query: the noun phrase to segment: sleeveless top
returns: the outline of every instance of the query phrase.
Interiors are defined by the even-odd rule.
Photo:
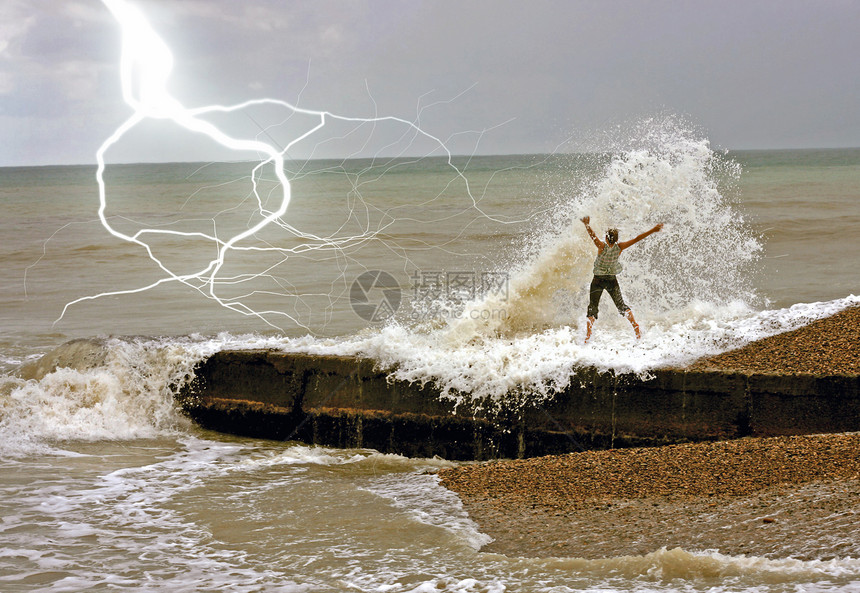
[[[606,245],[602,251],[597,256],[594,262],[593,272],[595,276],[599,276],[618,275],[622,270],[622,266],[618,261],[621,251],[620,247],[617,243],[612,245]]]

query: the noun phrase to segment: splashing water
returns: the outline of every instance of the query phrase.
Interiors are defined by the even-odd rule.
[[[613,147],[603,172],[558,206],[552,226],[535,234],[533,256],[513,268],[507,292],[453,305],[461,314],[417,327],[396,323],[358,337],[326,343],[311,338],[289,342],[287,348],[309,348],[371,356],[392,369],[399,379],[437,383],[446,397],[501,400],[547,397],[568,385],[573,369],[584,366],[643,373],[657,365],[697,357],[725,337],[725,322],[750,315],[756,298],[746,279],[760,252],[760,245],[720,191],[720,183],[738,178],[740,168],[712,153],[709,143],[673,117],[642,122]],[[275,327],[266,316],[284,317],[301,326],[300,321],[277,307],[260,312],[241,301],[258,289],[227,299],[217,294],[216,287],[269,276],[272,268],[285,263],[297,251],[270,246],[240,247],[253,254],[270,253],[282,259],[263,273],[219,277],[230,253],[271,223],[293,232],[292,224],[280,223],[290,201],[290,185],[283,172],[286,149],[320,129],[328,118],[352,124],[396,122],[446,154],[451,167],[451,155],[440,140],[423,132],[415,123],[394,118],[353,118],[303,110],[280,101],[262,100],[228,108],[216,106],[187,110],[169,94],[165,85],[173,62],[169,50],[139,12],[122,0],[104,0],[124,29],[123,96],[135,112],[102,146],[97,154],[101,223],[113,236],[140,246],[166,275],[140,288],[101,293],[71,301],[65,307],[104,296],[143,292],[167,282],[180,282],[234,311],[257,317]],[[227,240],[195,231],[144,228],[131,235],[114,230],[105,216],[104,153],[127,132],[146,118],[165,119],[237,151],[263,151],[282,188],[279,208],[270,213],[254,190],[261,219]],[[620,279],[626,300],[635,311],[646,337],[634,345],[629,327],[604,303],[593,343],[584,348],[580,337],[595,248],[579,224],[580,216],[591,216],[595,228],[618,227],[623,241],[660,222],[665,224],[664,231],[624,253],[625,271]],[[233,141],[200,115],[241,110],[253,104],[277,105],[290,111],[320,118],[317,124],[281,151],[258,141]],[[152,253],[151,246],[140,237],[151,235],[204,239],[217,248],[217,256],[190,273],[175,273]],[[377,232],[364,232],[359,236],[337,241],[315,236],[311,239],[342,255],[347,245],[376,238]],[[466,188],[472,208],[490,220]],[[98,389],[110,394],[118,389],[108,385]],[[454,177],[466,179],[454,166]]]
[[[461,303],[435,303],[453,313],[420,324],[397,322],[342,338],[224,337],[209,341],[176,340],[139,347],[133,342],[112,343],[112,357],[99,367],[53,372],[34,383],[12,382],[0,422],[0,432],[9,433],[23,427],[39,441],[100,435],[107,439],[159,434],[177,424],[169,386],[183,380],[197,360],[218,349],[271,348],[286,351],[371,357],[400,380],[435,384],[446,398],[469,405],[510,408],[546,400],[576,380],[577,369],[588,367],[647,377],[652,368],[683,364],[831,315],[858,301],[855,296],[827,303],[800,304],[784,310],[762,311],[748,277],[759,259],[760,244],[724,191],[738,180],[740,167],[710,150],[709,143],[671,120],[642,124],[624,149],[594,156],[603,166],[589,179],[576,181],[577,193],[559,201],[550,222],[534,232],[523,254],[534,254],[511,265],[508,291]],[[583,345],[585,312],[596,249],[578,219],[588,214],[598,234],[611,225],[619,228],[622,241],[664,221],[664,230],[631,247],[620,258],[625,268],[619,278],[625,299],[635,312],[644,336],[637,342],[628,322],[617,314],[609,298],[604,297],[592,342]],[[48,410],[41,416],[27,410]]]
[[[760,300],[748,280],[760,257],[761,244],[725,193],[739,177],[739,165],[712,152],[708,142],[669,118],[642,124],[627,149],[611,156],[600,175],[559,206],[554,220],[565,222],[535,235],[535,255],[511,272],[509,291],[462,304],[459,315],[421,326],[394,323],[373,332],[341,340],[292,339],[286,346],[288,350],[369,356],[392,370],[396,378],[423,384],[432,381],[448,399],[481,407],[514,407],[547,399],[568,386],[578,368],[589,367],[647,377],[651,368],[681,364],[799,326],[847,307],[851,299],[772,312],[755,310]],[[588,214],[598,234],[611,225],[619,229],[622,242],[663,221],[665,228],[627,250],[620,259],[625,268],[619,278],[626,303],[634,308],[644,336],[637,342],[628,321],[618,315],[608,296],[604,298],[592,341],[583,345],[585,312],[596,250],[579,219]],[[504,315],[485,315],[489,311],[503,311]]]
[[[613,156],[600,178],[594,180],[585,191],[566,202],[558,217],[570,221],[561,228],[542,235],[537,256],[514,274],[508,306],[509,315],[494,330],[507,335],[582,322],[596,249],[583,228],[580,217],[589,215],[598,235],[611,226],[619,229],[621,241],[627,240],[659,223],[666,223],[663,231],[633,246],[620,257],[625,270],[619,277],[627,303],[650,318],[663,316],[700,302],[724,307],[733,303],[753,304],[757,299],[746,277],[758,258],[762,248],[741,216],[720,192],[719,184],[738,179],[740,166],[722,159],[711,151],[707,140],[694,137],[669,119],[650,128],[638,147]],[[558,292],[569,292],[574,306],[563,310],[551,305]],[[605,303],[601,320],[612,317],[615,309]]]
[[[54,452],[58,443],[69,441],[125,440],[172,435],[188,429],[190,421],[181,414],[174,399],[176,389],[191,378],[194,365],[217,348],[207,341],[130,338],[106,338],[73,341],[59,347],[39,360],[19,368],[19,376],[0,376],[0,458]]]

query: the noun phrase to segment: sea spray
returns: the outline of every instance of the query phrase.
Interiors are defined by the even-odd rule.
[[[419,326],[396,322],[366,335],[340,341],[338,351],[373,357],[400,379],[437,385],[444,397],[476,407],[511,408],[542,401],[567,387],[577,368],[589,366],[608,371],[633,372],[645,377],[653,367],[687,360],[725,348],[732,340],[731,323],[755,315],[757,296],[747,277],[760,256],[761,244],[721,189],[737,182],[740,166],[711,150],[709,142],[670,118],[636,125],[622,150],[620,143],[610,155],[595,155],[605,163],[593,178],[573,184],[579,190],[559,203],[546,228],[534,230],[528,256],[510,271],[508,290],[489,293],[461,304],[435,303],[439,310],[458,312]],[[582,342],[586,304],[596,249],[579,219],[587,214],[598,233],[611,226],[619,229],[622,242],[662,222],[665,230],[633,246],[620,258],[625,269],[619,277],[626,302],[635,310],[645,337],[637,342],[627,321],[619,317],[608,298],[604,300],[593,340],[587,347]]]
[[[576,380],[577,370],[588,366],[602,372],[631,373],[647,379],[654,368],[686,365],[701,357],[716,354],[823,318],[859,302],[854,295],[824,303],[810,303],[772,311],[760,310],[761,301],[750,279],[760,260],[761,243],[734,203],[740,168],[735,162],[711,150],[708,140],[670,118],[640,124],[623,142],[615,138],[612,154],[595,154],[588,166],[573,170],[597,171],[587,179],[561,185],[578,189],[559,202],[546,226],[534,229],[517,264],[511,264],[508,289],[467,301],[444,300],[421,304],[424,313],[436,310],[446,313],[421,324],[393,323],[338,339],[301,338],[284,341],[280,349],[318,354],[356,355],[372,358],[395,379],[436,386],[442,397],[467,406],[509,410],[544,402]],[[618,315],[609,299],[605,297],[592,341],[583,345],[585,312],[596,249],[578,219],[587,214],[600,234],[609,225],[619,228],[624,241],[662,221],[665,229],[635,245],[621,257],[624,270],[619,278],[626,302],[635,310],[644,337],[637,341],[628,322]],[[500,310],[505,315],[487,315]]]
[[[177,388],[192,377],[195,363],[212,350],[208,341],[185,339],[95,338],[88,340],[75,340],[59,347],[41,359],[19,369],[18,376],[4,376],[0,400],[0,456],[14,456],[55,451],[55,444],[66,441],[124,440],[138,438],[153,438],[187,428],[190,424],[179,412],[173,396]]]
[[[777,310],[763,328],[756,308],[759,302],[749,278],[759,256],[760,244],[724,189],[736,183],[740,170],[736,163],[712,151],[707,139],[670,118],[636,125],[624,140],[614,139],[609,153],[595,153],[586,166],[569,169],[582,178],[560,183],[556,206],[546,224],[532,229],[523,253],[503,269],[510,270],[507,289],[467,301],[425,303],[426,310],[447,312],[420,325],[404,320],[341,338],[226,337],[211,342],[187,340],[178,362],[154,374],[123,346],[115,354],[112,370],[90,369],[75,380],[105,382],[101,391],[123,402],[130,385],[143,385],[132,401],[157,395],[159,404],[141,414],[148,419],[123,434],[153,434],[174,422],[169,384],[190,374],[194,362],[217,348],[265,348],[372,357],[395,378],[421,384],[433,383],[445,397],[461,403],[498,409],[538,403],[566,388],[579,367],[647,376],[654,367],[685,363],[812,320],[823,311],[849,306],[844,300],[806,312]],[[666,227],[622,254],[623,273],[619,277],[626,302],[634,309],[644,334],[637,342],[630,327],[605,297],[592,341],[584,346],[584,319],[595,249],[578,219],[587,214],[600,235],[607,226],[618,227],[624,241],[662,221]],[[5,397],[2,426],[8,428],[13,416],[26,425],[23,409],[49,410],[47,399],[34,408],[25,403],[46,387],[43,381],[16,387],[15,398]],[[49,426],[27,433],[52,438],[74,438],[75,429],[56,433]],[[83,416],[88,406],[75,402],[67,413]],[[73,403],[78,397],[61,383],[49,393],[69,392]],[[108,428],[98,426],[94,432],[113,436]]]
[[[631,143],[638,147],[614,155],[599,176],[560,207],[557,217],[568,220],[565,225],[543,231],[536,256],[512,274],[507,316],[493,329],[507,335],[562,325],[582,325],[596,249],[579,219],[586,214],[601,237],[607,227],[619,228],[621,241],[631,238],[659,223],[665,223],[664,231],[636,245],[622,255],[623,272],[619,277],[626,300],[636,310],[654,316],[685,308],[696,301],[724,305],[734,302],[753,304],[758,300],[748,278],[762,248],[741,215],[720,191],[720,185],[728,185],[741,173],[738,165],[712,152],[707,139],[697,138],[671,120],[660,122],[656,129],[648,128],[644,138]],[[558,292],[569,292],[573,310],[560,310],[552,305]],[[603,319],[615,315],[611,304],[603,303]],[[472,306],[487,308],[487,303],[479,302]]]

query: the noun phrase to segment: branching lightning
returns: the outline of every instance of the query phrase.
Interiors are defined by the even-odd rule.
[[[404,127],[403,136],[422,137],[446,157],[454,178],[461,182],[474,210],[488,219],[503,222],[483,212],[477,199],[473,195],[463,171],[454,164],[452,155],[443,140],[420,128],[421,108],[415,121],[388,116],[366,118],[342,116],[326,111],[307,110],[284,101],[270,98],[252,100],[232,106],[214,105],[188,109],[168,91],[167,85],[173,65],[173,57],[170,49],[138,9],[125,0],[102,0],[119,24],[122,33],[121,80],[123,99],[134,112],[104,142],[96,152],[99,199],[98,216],[102,226],[114,237],[142,248],[164,275],[157,280],[139,288],[106,292],[79,298],[66,304],[57,322],[63,319],[70,307],[82,302],[108,296],[138,293],[172,282],[183,284],[232,311],[258,318],[274,328],[281,328],[271,319],[284,318],[287,323],[306,327],[300,320],[284,311],[270,310],[259,311],[244,303],[241,296],[223,297],[219,291],[220,287],[237,285],[268,275],[274,266],[263,272],[229,276],[222,273],[230,253],[249,252],[271,252],[284,259],[308,251],[331,249],[339,252],[374,239],[392,223],[388,220],[375,229],[365,228],[359,234],[320,236],[297,229],[285,220],[291,199],[291,185],[285,170],[285,158],[289,150],[317,133],[331,121],[375,125],[385,123]],[[249,224],[247,228],[226,238],[219,237],[217,232],[186,231],[164,228],[144,228],[130,234],[117,229],[107,214],[108,204],[105,176],[107,152],[134,128],[148,119],[169,121],[188,131],[202,135],[224,147],[239,152],[253,152],[263,156],[251,175],[253,196],[260,219]],[[259,139],[266,131],[252,139],[232,137],[203,117],[211,114],[240,112],[250,107],[266,105],[286,109],[288,113],[309,116],[317,123],[282,147]],[[198,269],[179,273],[157,255],[151,243],[158,235],[211,242],[215,256]],[[268,209],[257,185],[258,174],[269,165],[277,178],[277,208]],[[277,227],[303,242],[297,246],[285,248],[261,242],[256,236],[266,227]]]

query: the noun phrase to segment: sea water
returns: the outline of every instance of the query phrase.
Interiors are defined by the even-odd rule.
[[[860,589],[860,560],[821,554],[806,560],[723,555],[719,550],[657,549],[646,555],[598,559],[509,557],[479,551],[490,539],[468,518],[456,496],[439,486],[433,471],[452,462],[237,438],[201,431],[176,410],[172,391],[190,377],[195,363],[218,349],[259,347],[372,356],[407,380],[435,383],[450,398],[473,397],[480,405],[527,405],[563,388],[578,365],[649,375],[650,368],[686,362],[796,327],[860,303],[855,231],[860,220],[860,150],[720,152],[688,131],[653,126],[606,150],[573,155],[476,157],[455,162],[464,176],[453,174],[445,159],[292,163],[293,198],[286,220],[303,233],[262,232],[257,246],[277,246],[279,250],[238,254],[225,265],[224,278],[252,278],[248,284],[219,286],[221,296],[263,313],[248,316],[206,298],[199,286],[158,282],[165,274],[144,251],[107,233],[97,219],[98,198],[92,166],[3,169],[0,181],[3,280],[0,284],[0,591],[140,590],[145,591],[815,591]],[[227,235],[248,227],[259,204],[250,189],[251,164],[114,165],[108,169],[108,221],[123,232],[157,229],[180,230],[188,235],[152,235],[152,252],[167,268],[184,274],[212,259],[212,246],[190,233]],[[623,253],[622,291],[644,331],[641,342],[604,297],[592,344],[583,344],[586,295],[595,250],[578,219],[587,214],[599,234],[611,224],[626,240],[662,221],[664,228]],[[400,301],[393,316],[368,322],[355,307],[354,283],[361,274],[380,270],[394,277]],[[33,370],[38,357],[74,338],[98,338],[83,357],[69,350],[65,368]],[[261,195],[275,200],[276,185],[260,177]],[[382,304],[385,292],[374,289],[366,296]]]

